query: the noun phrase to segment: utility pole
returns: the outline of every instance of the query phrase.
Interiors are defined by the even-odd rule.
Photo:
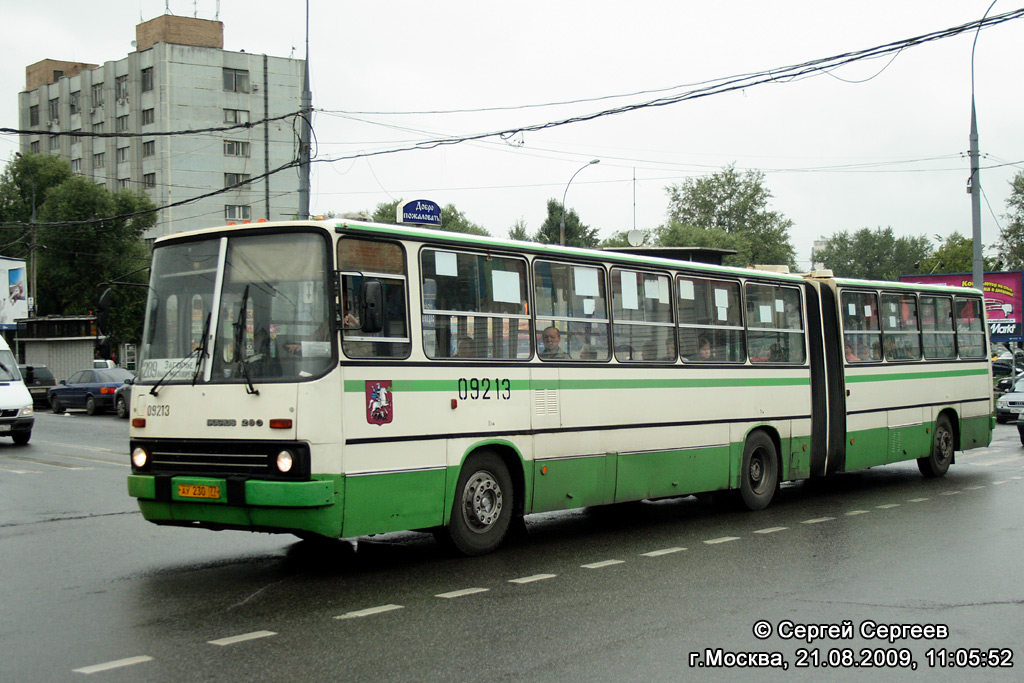
[[[312,99],[310,88],[309,67],[309,4],[307,0],[306,5],[306,51],[304,65],[304,74],[303,89],[301,97],[301,120],[299,154],[299,195],[298,218],[302,220],[308,219],[310,202],[310,156],[311,134]]]
[[[978,36],[986,18],[997,0],[992,1],[979,23],[972,48],[971,63],[971,119],[969,140],[970,144],[970,174],[968,189],[971,195],[972,223],[973,257],[972,275],[974,288],[984,293],[984,272],[981,227],[981,215],[980,198],[981,189],[977,123],[975,101],[974,57]]]

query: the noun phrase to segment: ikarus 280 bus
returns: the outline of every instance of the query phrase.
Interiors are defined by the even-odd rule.
[[[343,220],[235,225],[161,238],[155,245],[140,370],[131,401],[131,472],[127,485],[146,519],[158,524],[290,533],[303,537],[347,537],[426,528],[468,555],[497,548],[513,521],[529,513],[730,490],[752,510],[767,506],[781,483],[914,459],[925,476],[942,476],[959,450],[988,445],[994,425],[983,299],[976,290],[838,279],[825,272],[801,276]]]

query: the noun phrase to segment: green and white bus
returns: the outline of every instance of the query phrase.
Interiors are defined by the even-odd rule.
[[[497,548],[512,522],[530,513],[732,490],[751,510],[768,506],[781,483],[914,459],[925,476],[943,476],[958,450],[987,446],[994,426],[983,298],[977,290],[831,278],[829,272],[800,276],[603,251],[534,244],[409,227],[340,220],[235,225],[165,237],[155,244],[140,370],[131,398],[129,493],[152,523],[340,538],[404,530],[431,530],[467,555]]]

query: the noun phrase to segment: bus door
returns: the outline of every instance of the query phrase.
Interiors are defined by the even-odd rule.
[[[806,283],[811,374],[812,410],[810,476],[821,476],[845,470],[846,393],[837,308],[836,294],[830,282],[810,281]]]

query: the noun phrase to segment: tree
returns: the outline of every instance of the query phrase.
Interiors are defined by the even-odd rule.
[[[686,180],[666,188],[669,198],[668,223],[657,231],[660,246],[727,246],[737,250],[737,255],[727,258],[725,262],[736,265],[771,264],[795,266],[795,252],[789,240],[789,231],[793,222],[779,213],[768,209],[768,201],[773,196],[765,186],[763,171],[751,170],[741,173],[731,164],[711,176]],[[697,232],[694,228],[708,232]]]
[[[531,236],[528,231],[526,221],[521,217],[516,220],[511,228],[509,228],[508,235],[509,239],[524,241],[531,241]]]
[[[14,238],[5,248],[5,255],[28,257],[32,237],[30,221],[33,193],[36,207],[36,229],[37,290],[34,294],[37,315],[83,315],[95,310],[102,283],[114,281],[144,284],[150,256],[141,233],[156,222],[155,206],[144,194],[127,191],[112,193],[88,179],[73,175],[67,161],[48,155],[26,155],[11,161],[0,178],[0,221],[10,226],[9,235]],[[145,287],[116,287],[112,288],[113,304],[109,326],[111,335],[123,340],[138,340],[141,335],[146,295]],[[130,218],[125,217],[136,212],[146,212]]]
[[[812,253],[812,261],[822,262],[825,268],[830,269],[839,277],[884,280],[896,280],[900,275],[917,273],[921,263],[926,263],[932,252],[928,239],[924,236],[895,238],[891,227],[873,229],[863,228],[855,232],[839,231],[827,239],[825,247]]]
[[[571,246],[585,247],[592,248],[597,247],[600,241],[597,229],[583,224],[575,210],[570,209],[564,212],[565,230],[565,244]],[[547,217],[532,240],[545,244],[560,244],[561,234],[561,223],[563,215],[563,205],[555,199],[549,199],[547,203]]]
[[[973,240],[955,231],[943,240],[938,234],[934,238],[940,245],[930,256],[920,262],[919,273],[970,273],[973,269]],[[1001,270],[1001,263],[999,258],[984,257],[984,271]]]
[[[1015,270],[1024,268],[1024,171],[1017,173],[1010,183],[1011,193],[1006,202],[1008,213],[1003,215],[1007,222],[1006,227],[1001,229],[1000,239],[997,246],[1004,268]]]
[[[449,203],[441,208],[441,224],[437,229],[445,231],[465,233],[486,236],[491,235],[488,231],[479,225],[467,219],[463,212],[459,211],[454,205]],[[370,219],[375,222],[393,224],[397,223],[396,214],[397,207],[403,200],[399,199],[392,202],[378,204]]]

